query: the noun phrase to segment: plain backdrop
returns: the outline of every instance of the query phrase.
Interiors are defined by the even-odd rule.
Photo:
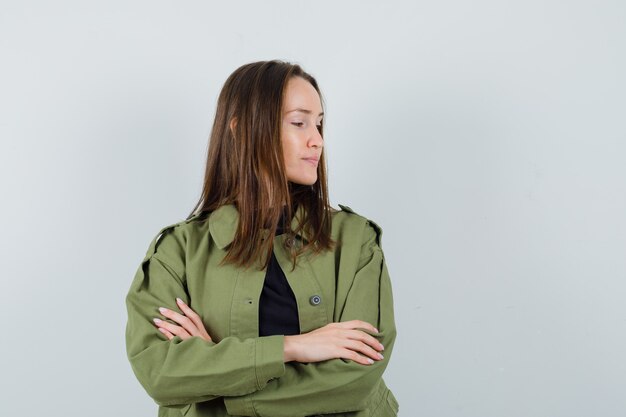
[[[156,405],[136,381],[124,352],[125,294],[150,241],[161,227],[185,219],[200,195],[207,143],[218,93],[229,74],[244,63],[277,58],[300,64],[318,79],[326,102],[325,150],[328,160],[332,204],[345,204],[383,227],[383,245],[393,286],[398,336],[384,379],[399,400],[401,417],[622,417],[626,408],[626,81],[626,4],[622,1],[459,1],[136,1],[59,1],[0,1],[0,150],[2,242],[0,377],[3,416],[156,416]]]

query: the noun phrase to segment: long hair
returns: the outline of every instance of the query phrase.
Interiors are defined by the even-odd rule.
[[[286,210],[287,226],[300,205],[306,214],[294,231],[287,227],[287,238],[284,242],[294,242],[296,233],[302,233],[308,241],[303,245],[286,245],[295,269],[297,257],[309,249],[315,254],[332,248],[335,243],[331,238],[331,209],[328,196],[325,151],[321,154],[317,170],[317,181],[311,185],[303,185],[290,182],[287,178],[281,143],[283,100],[287,82],[293,77],[301,77],[309,82],[318,93],[323,106],[323,99],[316,80],[298,65],[278,60],[249,63],[241,66],[228,77],[219,95],[215,117],[209,140],[204,181],[201,197],[188,217],[203,213],[209,213],[226,204],[234,204],[239,212],[239,220],[235,237],[222,263],[229,263],[247,268],[264,254],[260,269],[267,268],[273,248],[273,238],[264,239],[263,229],[269,229],[271,238],[278,225],[282,211]],[[323,124],[319,132],[323,138]]]

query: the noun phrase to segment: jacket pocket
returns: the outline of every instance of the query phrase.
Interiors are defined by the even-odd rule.
[[[193,405],[194,404],[185,404],[187,405],[165,406],[160,406],[158,410],[158,417],[177,417],[186,416],[189,412]],[[189,414],[190,417],[193,415]]]
[[[187,415],[191,409],[193,404],[189,404],[182,408],[181,411],[182,416],[187,416]]]
[[[397,416],[397,415],[399,411],[399,404],[397,400],[391,391],[389,390],[386,396],[386,406],[392,410],[393,412],[393,416]]]

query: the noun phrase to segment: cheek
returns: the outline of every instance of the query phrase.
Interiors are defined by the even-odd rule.
[[[286,165],[290,165],[297,162],[295,159],[297,158],[297,154],[296,150],[295,141],[289,138],[285,138],[282,142],[282,150]]]

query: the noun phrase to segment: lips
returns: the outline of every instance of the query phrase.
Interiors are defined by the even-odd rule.
[[[315,166],[317,166],[319,161],[319,158],[313,157],[309,158],[303,158],[303,160],[304,160]]]

